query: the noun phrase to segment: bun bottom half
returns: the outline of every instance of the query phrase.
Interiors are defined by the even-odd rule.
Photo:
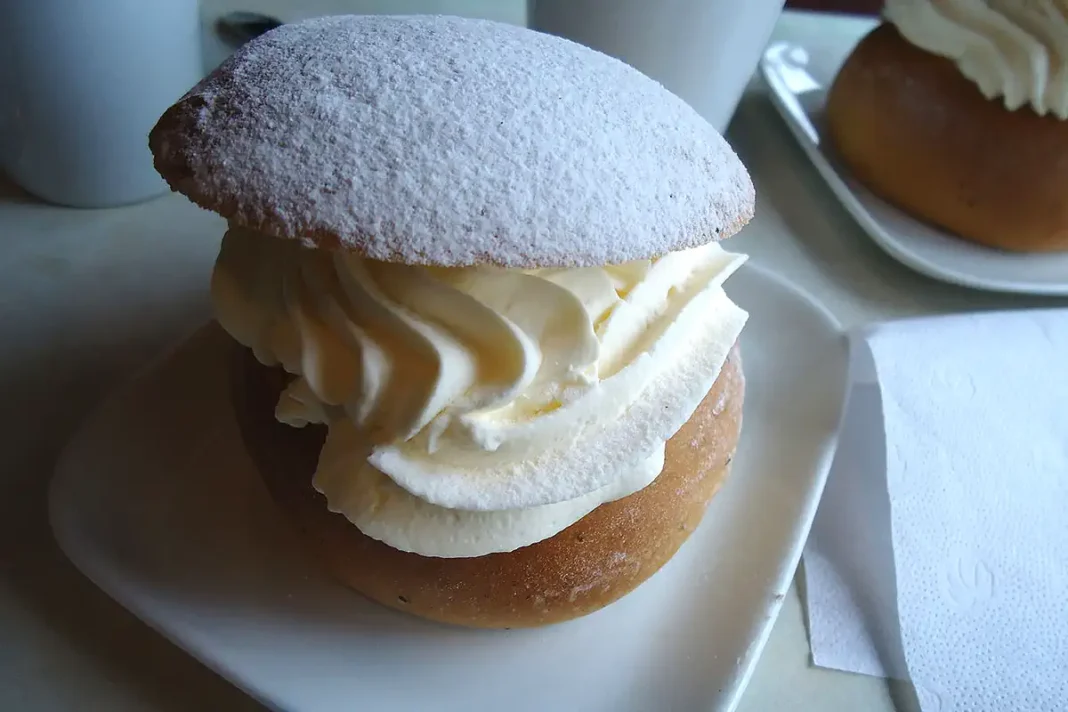
[[[1064,198],[1068,177],[1068,121],[1036,114],[1028,105],[1010,112],[1000,99],[988,99],[963,75],[953,61],[922,50],[905,39],[892,24],[883,23],[862,39],[842,65],[829,91],[826,108],[826,124],[831,145],[850,172],[872,192],[910,214],[934,224],[964,239],[1006,251],[1041,252],[1068,250],[1068,199]]]
[[[244,443],[274,500],[292,522],[306,549],[337,579],[367,597],[386,606],[439,622],[479,628],[533,627],[572,619],[598,610],[625,595],[661,568],[699,525],[708,504],[728,474],[741,429],[745,382],[739,352],[735,345],[713,387],[690,419],[667,444],[664,470],[651,485],[627,497],[602,505],[558,535],[514,551],[469,558],[432,558],[397,550],[365,535],[341,515],[329,511],[324,497],[311,486],[325,432],[325,426],[289,427],[274,420],[274,407],[288,377],[280,369],[263,367],[247,349],[240,348],[235,358],[234,405]]]

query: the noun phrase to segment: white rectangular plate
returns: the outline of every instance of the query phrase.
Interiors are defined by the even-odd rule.
[[[827,91],[853,45],[834,44],[806,46],[790,42],[774,42],[766,51],[760,65],[761,72],[769,88],[773,103],[815,167],[844,206],[877,244],[892,257],[922,274],[946,282],[983,290],[1059,296],[1068,296],[1068,254],[1022,254],[1003,252],[963,240],[912,217],[874,195],[850,176],[823,140],[823,117]]]
[[[473,631],[428,623],[372,604],[335,583],[308,562],[265,491],[242,448],[229,400],[226,360],[228,339],[217,326],[208,326],[116,394],[89,419],[63,455],[51,488],[51,521],[58,541],[71,560],[106,592],[181,647],[272,708],[297,712],[345,709],[406,710],[577,710],[732,709],[754,666],[794,572],[833,456],[846,376],[846,343],[833,319],[805,297],[767,273],[748,266],[730,280],[728,292],[752,314],[742,344],[748,386],[744,432],[733,472],[699,529],[668,565],[624,600],[583,619],[537,630]]]

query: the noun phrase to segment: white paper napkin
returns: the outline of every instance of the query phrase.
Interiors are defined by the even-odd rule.
[[[1068,309],[929,318],[885,324],[853,335],[852,388],[838,453],[805,553],[805,584],[813,662],[823,667],[912,679],[924,712],[962,710],[1050,711],[1068,709]]]

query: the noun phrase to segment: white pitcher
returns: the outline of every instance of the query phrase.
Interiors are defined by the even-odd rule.
[[[534,29],[565,37],[621,59],[656,80],[689,103],[719,131],[724,131],[762,54],[784,5],[784,0],[529,0],[529,25]]]
[[[166,185],[154,170],[146,136],[160,114],[198,80],[202,73],[200,20],[197,0],[19,0],[0,4],[0,169],[29,192],[51,202],[78,207],[105,207],[139,201],[166,191]]]

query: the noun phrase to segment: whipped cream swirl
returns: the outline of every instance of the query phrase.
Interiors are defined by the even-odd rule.
[[[1051,114],[1060,119],[1068,119],[1068,0],[887,0],[885,14],[907,40],[926,51],[954,60],[963,74],[978,86],[987,99],[1002,98],[1007,109],[1014,110],[1028,104],[1039,115]]]
[[[327,423],[329,431],[313,483],[334,510],[342,513],[366,534],[400,549],[430,556],[475,556],[518,548],[552,536],[602,504],[650,485],[663,467],[665,442],[692,414],[713,383],[747,316],[727,298],[720,285],[745,260],[713,244],[651,260],[595,268],[510,270],[493,267],[441,268],[398,265],[316,250],[235,227],[225,235],[211,286],[220,324],[267,365],[279,364],[295,377],[280,398],[275,416],[292,425]]]

